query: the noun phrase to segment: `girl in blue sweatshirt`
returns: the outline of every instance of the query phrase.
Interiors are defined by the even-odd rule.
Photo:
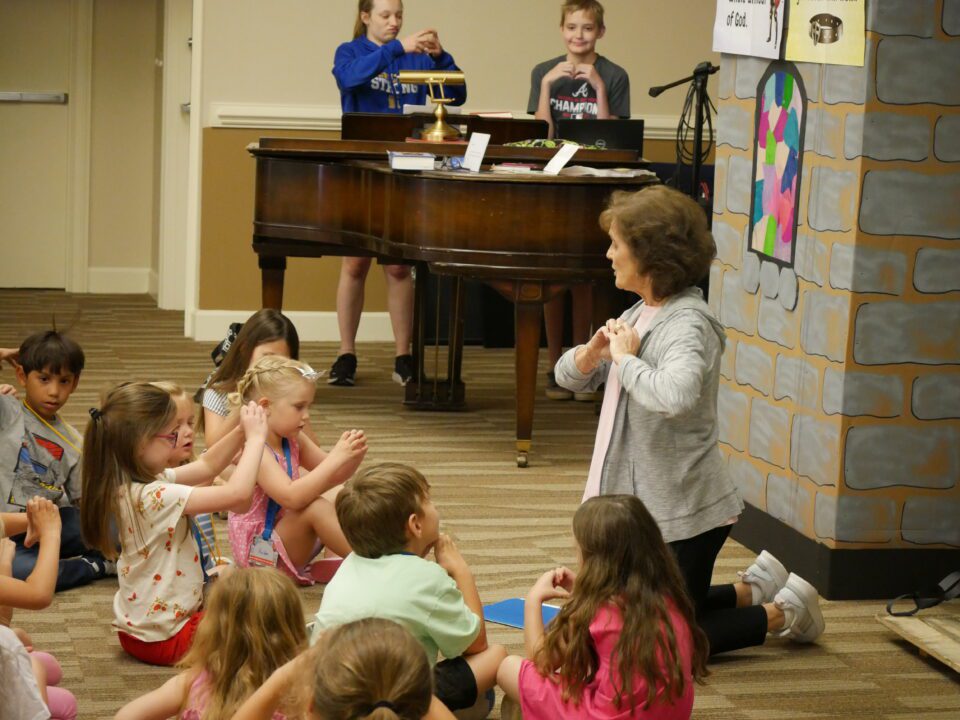
[[[352,41],[340,45],[335,54],[333,72],[340,90],[343,112],[402,113],[404,104],[425,105],[427,96],[426,86],[399,83],[398,73],[402,70],[458,70],[453,57],[442,49],[436,30],[426,29],[398,39],[403,19],[402,0],[360,0]],[[365,281],[371,265],[371,258],[343,257],[337,291],[337,307],[340,344],[338,355],[330,371],[328,384],[354,386],[357,366],[355,342],[363,307]],[[414,289],[409,267],[405,265],[383,265],[387,287],[388,306],[395,337],[395,361],[393,379],[403,386],[414,377],[414,365],[411,350]],[[466,86],[444,89],[445,96],[453,98],[453,104],[462,105],[466,98]]]
[[[361,112],[400,113],[404,104],[426,104],[427,86],[400,84],[397,75],[400,70],[458,70],[452,56],[443,50],[436,31],[432,29],[422,30],[402,38],[398,38],[403,19],[403,6],[401,0],[360,0],[353,41],[340,44],[335,54],[333,73],[339,87],[343,112]],[[444,88],[445,93],[454,98],[453,105],[462,105],[466,98],[466,86]]]

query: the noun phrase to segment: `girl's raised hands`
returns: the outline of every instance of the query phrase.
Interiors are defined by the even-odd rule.
[[[244,430],[245,438],[249,441],[253,441],[263,443],[266,441],[268,431],[266,415],[262,407],[252,400],[246,405],[240,407],[240,422]]]
[[[23,545],[28,548],[51,537],[59,537],[61,529],[61,520],[58,508],[53,502],[45,498],[36,496],[27,502],[26,510],[27,516],[27,530]]]
[[[565,567],[558,567],[541,575],[528,593],[528,599],[532,601],[541,602],[552,599],[569,597],[576,577],[572,571]]]

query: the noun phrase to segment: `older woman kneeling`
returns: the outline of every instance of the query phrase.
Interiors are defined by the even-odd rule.
[[[720,364],[726,333],[694,284],[707,275],[716,250],[703,210],[688,196],[661,185],[632,193],[615,192],[599,221],[612,240],[608,251],[617,287],[640,295],[640,301],[616,319],[608,320],[587,343],[564,353],[555,368],[557,383],[575,392],[588,391],[607,384],[584,499],[601,494],[634,494],[646,504],[675,555],[697,611],[697,620],[709,638],[712,654],[762,644],[768,632],[778,631],[800,642],[810,642],[822,633],[824,625],[816,589],[786,569],[764,550],[734,585],[710,586],[715,560],[743,506],[718,448],[717,403]]]

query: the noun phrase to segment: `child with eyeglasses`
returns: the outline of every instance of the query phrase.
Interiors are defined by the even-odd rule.
[[[337,519],[333,502],[343,482],[353,475],[367,452],[366,438],[362,430],[346,430],[328,453],[322,450],[303,432],[309,423],[309,412],[319,374],[302,362],[276,356],[262,357],[237,383],[237,392],[230,395],[232,405],[254,402],[264,410],[267,424],[267,451],[262,456],[256,487],[249,509],[243,513],[231,513],[229,520],[229,537],[234,558],[238,566],[258,565],[276,567],[307,586],[325,577],[310,565],[323,546],[340,557],[346,556],[351,550]]]
[[[203,555],[189,517],[199,514],[227,510],[243,511],[250,505],[267,431],[264,413],[255,403],[241,409],[240,425],[195,462],[169,469],[170,461],[178,449],[178,421],[175,403],[168,391],[149,383],[123,383],[107,393],[99,409],[92,409],[84,440],[81,528],[86,542],[117,562],[119,589],[114,600],[115,625],[122,648],[136,659],[155,665],[174,665],[189,649],[202,612],[204,582]],[[232,460],[244,439],[243,451],[232,477],[223,485],[204,486]]]

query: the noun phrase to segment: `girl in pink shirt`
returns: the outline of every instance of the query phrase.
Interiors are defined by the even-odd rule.
[[[526,598],[524,633],[528,660],[511,655],[500,665],[497,680],[509,700],[521,705],[524,720],[562,718],[685,720],[691,716],[695,683],[706,677],[707,640],[696,622],[676,561],[664,543],[657,524],[639,499],[629,495],[608,495],[587,500],[577,511],[572,525],[580,556],[580,575],[562,567],[540,576]],[[542,620],[541,603],[558,597],[568,599],[545,633]]]

